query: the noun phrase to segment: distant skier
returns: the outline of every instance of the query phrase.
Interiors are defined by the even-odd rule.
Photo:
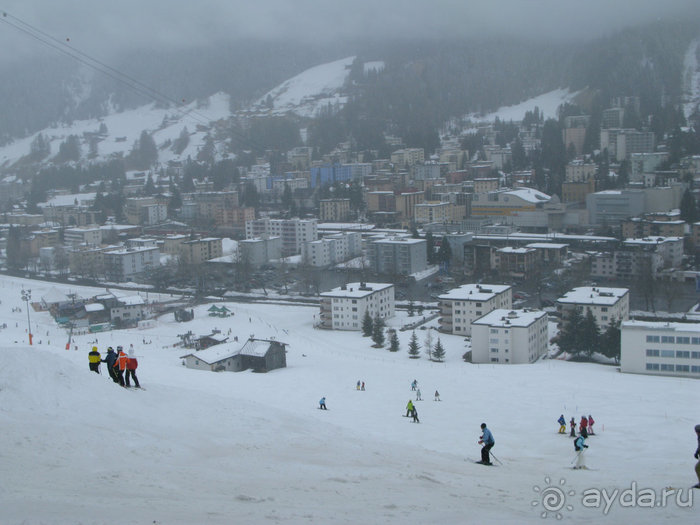
[[[566,433],[566,421],[563,415],[562,413],[557,421],[560,425],[559,432],[557,433],[564,434]]]
[[[411,389],[412,391],[416,391],[418,382],[417,381],[415,378],[411,384]]]
[[[694,427],[697,436],[698,446],[695,452],[694,457],[699,460],[695,466],[695,470],[698,481],[698,484],[694,485],[693,489],[694,488],[700,489],[700,423]]]
[[[579,428],[579,433],[585,437],[583,438],[588,438],[588,420],[586,416],[585,415],[581,417]]]
[[[486,465],[491,465],[490,456],[490,449],[494,446],[495,442],[492,434],[485,423],[482,423],[480,428],[482,429],[482,435],[478,443],[483,445],[481,452],[481,461],[477,462]]]
[[[325,396],[321,398],[319,402],[319,409],[327,410],[326,404],[326,400]]]
[[[114,365],[115,365],[117,359],[117,355],[114,351],[111,345],[108,349],[105,359],[101,362],[105,362],[107,366],[108,372],[110,376],[115,383],[119,383],[118,376],[115,369]]]
[[[576,430],[575,432],[576,427],[576,423],[574,418],[572,415],[570,422],[569,421],[570,427],[570,437],[576,437]]]
[[[438,391],[436,389],[434,396],[434,401],[440,401],[440,396]]]
[[[407,411],[406,416],[404,417],[409,417],[414,407],[412,400],[409,399],[409,400],[406,407]]]
[[[578,453],[576,459],[576,464],[573,469],[582,469],[586,468],[585,463],[584,450],[589,447],[585,443],[586,437],[581,433],[574,441],[574,445],[575,449]]]
[[[415,405],[412,409],[411,414],[413,418],[413,422],[417,423],[421,423],[420,422],[418,418],[417,409],[416,411]]]
[[[422,400],[421,393],[421,391],[419,387],[416,391],[416,401]]]
[[[593,426],[595,422],[591,414],[588,417],[588,426],[587,428],[589,437],[591,435],[595,435],[593,428]]]
[[[356,384],[356,390],[360,390],[361,381],[359,379]]]
[[[361,391],[365,391],[365,382],[363,381],[361,385]]]
[[[94,372],[100,374],[100,363],[102,362],[100,354],[97,347],[93,346],[91,351],[89,353],[89,369]]]

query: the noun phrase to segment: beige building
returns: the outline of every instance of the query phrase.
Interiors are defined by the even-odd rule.
[[[591,311],[599,329],[604,330],[612,321],[626,321],[629,317],[629,290],[625,288],[579,287],[571,290],[557,300],[557,309],[561,315],[562,321],[566,321],[572,309],[579,309],[584,318],[587,314],[587,310]]]
[[[181,260],[187,264],[200,264],[212,259],[222,256],[222,238],[202,238],[202,239],[183,241],[179,246]]]
[[[507,285],[475,284],[466,284],[453,289],[439,296],[440,317],[439,322],[441,331],[458,335],[471,335],[471,322],[496,309],[512,309],[512,288]]]
[[[421,148],[407,148],[394,151],[391,155],[391,163],[398,168],[402,168],[405,166],[410,166],[415,164],[424,162],[424,150]]]
[[[319,215],[320,221],[327,222],[347,222],[350,218],[350,199],[344,199],[322,199],[319,203]]]

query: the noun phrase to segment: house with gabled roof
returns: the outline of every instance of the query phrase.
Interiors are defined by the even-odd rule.
[[[217,345],[210,348],[181,356],[185,361],[185,366],[195,369],[217,371],[231,371],[236,372],[250,369],[260,372],[266,372],[278,368],[286,367],[286,344],[272,339],[256,339],[251,337],[241,346],[235,343]]]

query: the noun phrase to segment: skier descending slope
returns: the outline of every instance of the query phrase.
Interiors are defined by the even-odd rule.
[[[482,423],[481,426],[482,431],[482,435],[478,443],[483,445],[481,452],[481,461],[476,462],[486,465],[491,465],[490,456],[490,450],[495,445],[495,441],[491,432],[487,427],[485,423]]]
[[[566,421],[563,415],[562,413],[557,421],[560,425],[559,432],[557,433],[564,434],[566,433]]]

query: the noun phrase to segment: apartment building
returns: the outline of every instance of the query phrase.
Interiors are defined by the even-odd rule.
[[[246,239],[258,238],[265,235],[270,236],[279,236],[282,240],[282,256],[300,254],[304,243],[317,240],[318,236],[318,223],[317,219],[301,219],[297,218],[289,219],[278,219],[262,218],[246,222]]]
[[[524,309],[520,310],[497,309],[472,322],[471,354],[473,363],[510,364],[519,364],[532,363],[547,352],[548,336],[547,315],[544,311]]]
[[[369,312],[370,317],[386,319],[393,317],[395,310],[394,284],[353,282],[320,294],[320,320],[319,327],[336,330],[361,330],[365,312]]]
[[[341,199],[321,199],[319,202],[319,219],[323,222],[345,222],[350,220],[350,199],[343,198]]]
[[[599,328],[604,329],[613,321],[626,321],[629,317],[629,290],[625,288],[579,287],[571,290],[557,300],[557,311],[561,314],[561,318],[565,322],[573,309],[579,309],[583,316],[587,316],[587,310],[591,311]]]
[[[408,275],[427,270],[427,251],[425,239],[417,239],[405,237],[393,237],[372,241],[368,246],[368,255],[371,270],[380,274],[387,274]]]
[[[458,335],[471,335],[471,322],[496,309],[512,309],[512,288],[507,285],[475,284],[466,284],[453,289],[439,296],[440,317],[439,322],[441,331]]]
[[[700,378],[700,323],[675,323],[628,320],[621,324],[621,372],[628,373],[662,375],[684,377]]]
[[[360,232],[344,232],[337,234],[330,235],[318,240],[304,243],[302,250],[302,261],[306,264],[317,267],[325,267],[349,260],[362,254],[362,240]]]
[[[105,275],[108,281],[118,282],[127,282],[142,275],[149,269],[159,266],[160,262],[160,253],[158,247],[145,247],[141,248],[121,248],[104,252],[103,257]]]
[[[200,264],[223,255],[223,247],[221,238],[208,237],[199,239],[184,241],[179,245],[179,253],[181,261],[187,264]]]
[[[90,227],[82,227],[68,228],[64,229],[64,243],[69,246],[85,245],[96,246],[100,246],[102,242],[102,229],[98,226],[94,226]]]

